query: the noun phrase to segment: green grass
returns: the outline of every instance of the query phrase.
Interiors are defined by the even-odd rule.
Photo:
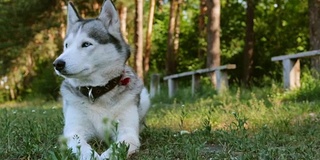
[[[147,159],[189,159],[285,159],[316,159],[320,157],[320,126],[319,122],[320,104],[318,98],[320,94],[319,83],[312,81],[312,85],[305,85],[299,90],[288,92],[282,91],[280,84],[265,88],[253,88],[249,90],[233,87],[226,93],[219,95],[209,89],[201,88],[195,96],[190,95],[190,88],[181,89],[173,99],[168,99],[165,90],[153,100],[152,107],[146,119],[147,128],[141,133],[141,145],[140,152],[129,158],[134,160]],[[61,104],[57,102],[47,102],[38,100],[21,103],[8,103],[0,105],[0,159],[72,159],[72,155],[66,149],[60,137],[62,132],[63,122]],[[98,141],[93,141],[92,145],[100,152],[107,149],[107,145]]]

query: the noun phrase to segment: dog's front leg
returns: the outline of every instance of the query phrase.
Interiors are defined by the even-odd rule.
[[[117,154],[113,152],[118,152],[117,149],[120,145],[120,143],[124,143],[129,146],[127,156],[129,156],[139,150],[140,145],[139,134],[139,118],[137,108],[138,107],[134,106],[126,108],[126,112],[123,113],[119,118],[117,129],[117,131],[114,136],[114,139],[117,145],[112,147],[117,147],[116,149],[114,148],[109,148],[108,150],[101,154],[101,159],[108,159],[112,157],[111,155],[115,155]]]
[[[101,154],[101,159],[106,160],[104,159],[109,159],[112,157],[116,157],[117,160],[118,158],[116,155],[120,152],[118,151],[119,147],[124,147],[119,144],[125,142],[125,145],[129,146],[128,152],[127,153],[127,157],[139,150],[140,144],[139,137],[137,131],[136,131],[131,128],[127,128],[124,130],[120,131],[118,136],[117,137],[118,140],[115,142],[116,144],[110,147],[108,150]],[[110,148],[112,147],[117,147],[115,148]],[[114,156],[111,156],[112,155]]]
[[[81,160],[99,160],[100,158],[99,154],[95,151],[92,148],[82,136],[77,134],[70,134],[70,136],[64,136],[67,138],[67,142],[68,148],[72,149],[72,151],[76,156],[77,157]]]

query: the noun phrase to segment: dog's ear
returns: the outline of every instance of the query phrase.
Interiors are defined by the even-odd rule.
[[[112,0],[105,0],[102,6],[102,8],[100,14],[98,18],[103,22],[109,33],[117,38],[121,38],[120,25],[120,23],[117,11],[115,7],[111,1]]]
[[[73,24],[81,19],[81,18],[78,14],[72,2],[70,2],[68,3],[67,12],[68,12],[67,15],[67,33],[69,33],[70,29],[71,29]]]

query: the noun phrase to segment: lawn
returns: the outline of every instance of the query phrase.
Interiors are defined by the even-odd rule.
[[[219,95],[209,89],[202,88],[195,96],[191,96],[189,88],[181,89],[174,98],[169,99],[165,91],[152,100],[152,106],[146,119],[146,127],[141,134],[141,145],[140,152],[129,158],[134,160],[147,159],[221,159],[314,159],[320,158],[320,126],[319,122],[320,104],[318,98],[320,94],[320,84],[313,81],[304,85],[299,90],[287,92],[282,89],[281,85],[273,85],[269,87],[245,89],[237,87],[233,87],[226,93]],[[63,144],[63,140],[60,136],[62,132],[63,122],[61,103],[53,101],[32,100],[16,103],[6,103],[0,105],[0,159],[71,159],[72,157]],[[100,152],[106,149],[108,145],[94,140],[92,144]]]

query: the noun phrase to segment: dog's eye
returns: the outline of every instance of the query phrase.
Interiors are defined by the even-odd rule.
[[[88,42],[84,42],[84,44],[83,42],[81,47],[84,48],[89,46],[92,45],[92,44]]]
[[[68,46],[68,43],[65,43],[65,48],[69,47]]]

